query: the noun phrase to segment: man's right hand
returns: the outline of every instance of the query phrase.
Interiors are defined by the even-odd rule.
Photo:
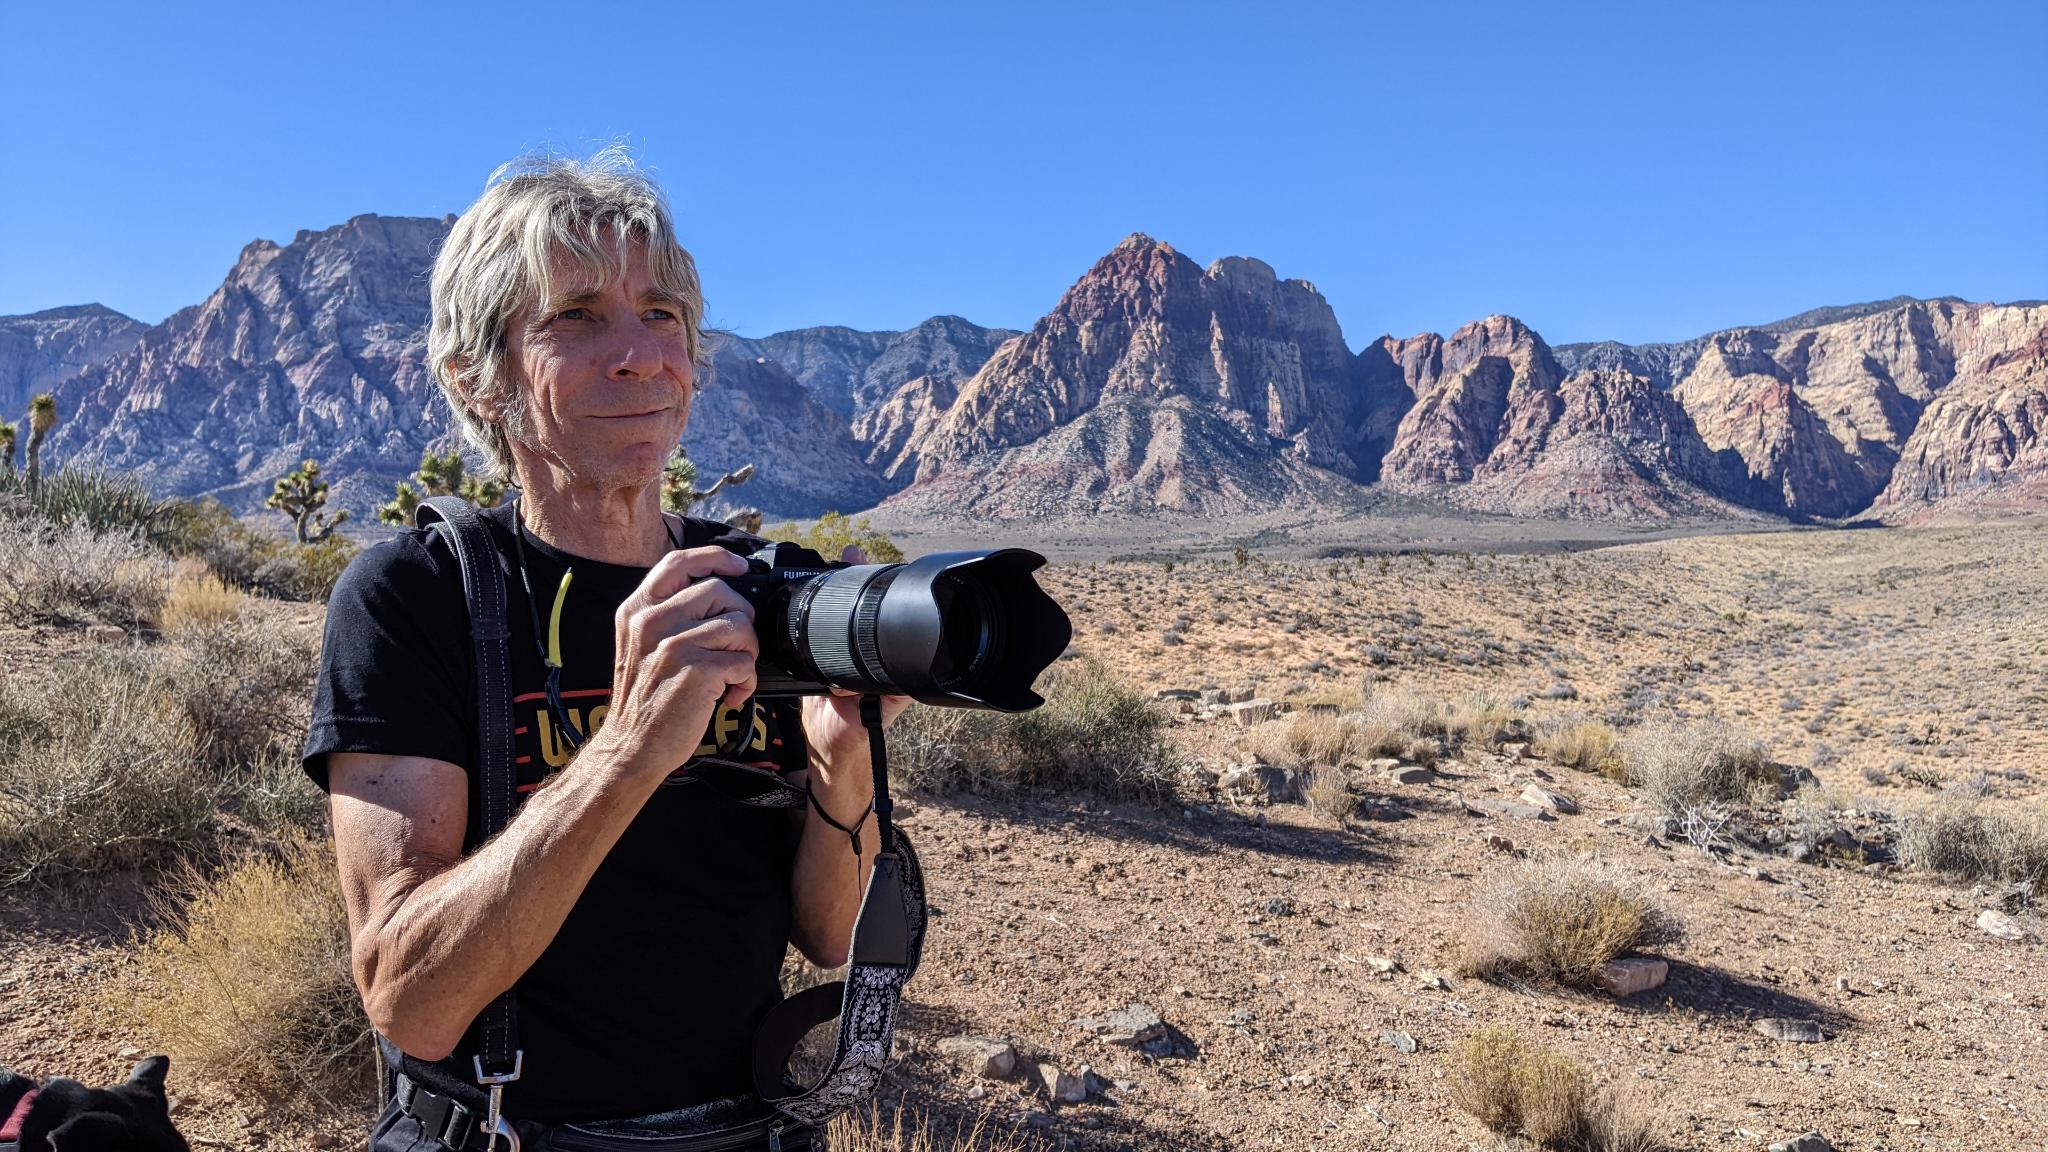
[[[603,725],[594,737],[636,771],[664,777],[694,755],[718,707],[741,705],[757,687],[755,665],[759,651],[752,606],[719,577],[746,573],[747,561],[725,548],[706,546],[669,552],[650,571],[638,589],[620,605],[615,618],[616,651],[611,698]]]

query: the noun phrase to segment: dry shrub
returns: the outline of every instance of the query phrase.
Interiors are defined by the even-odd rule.
[[[1343,769],[1324,766],[1311,769],[1307,775],[1303,789],[1303,798],[1310,808],[1340,826],[1356,812],[1360,803],[1359,797],[1350,791],[1348,776]]]
[[[1376,687],[1368,695],[1361,716],[1364,724],[1386,729],[1404,739],[1418,737],[1443,737],[1447,735],[1446,710],[1441,701],[1404,687]]]
[[[1519,736],[1525,728],[1519,713],[1491,695],[1476,693],[1445,706],[1445,726],[1450,736],[1463,746],[1490,748]]]
[[[1268,724],[1255,729],[1253,751],[1266,763],[1304,767],[1318,764],[1337,765],[1356,758],[1378,755],[1382,729],[1366,725],[1355,715],[1335,715],[1327,713],[1297,713],[1281,724]]]
[[[1679,922],[1652,894],[1644,881],[1620,867],[1596,859],[1551,856],[1515,863],[1494,870],[1480,882],[1470,923],[1472,932],[1461,967],[1466,974],[1493,980],[1550,980],[1575,987],[1590,984],[1601,965],[1637,949],[1675,942],[1683,934]]]
[[[1619,1096],[1592,1092],[1585,1072],[1569,1058],[1503,1027],[1484,1027],[1469,1034],[1457,1045],[1450,1076],[1452,1100],[1488,1127],[1505,1134],[1522,1133],[1539,1146],[1576,1152],[1655,1152],[1662,1144],[1655,1134],[1654,1122],[1638,1105]]]
[[[1775,795],[1782,781],[1765,745],[1735,726],[1718,721],[1686,722],[1656,717],[1632,729],[1620,742],[1627,783],[1642,790],[1647,799],[1663,814],[1677,820],[1692,812],[1754,802],[1762,794]]]
[[[347,537],[336,535],[304,546],[271,527],[259,527],[240,521],[219,502],[208,497],[195,503],[178,503],[166,534],[171,552],[200,560],[227,584],[282,599],[324,601],[358,547]]]
[[[291,826],[318,828],[324,815],[319,793],[296,768],[313,653],[274,623],[247,616],[191,630],[164,645],[96,648],[54,666],[46,676],[0,681],[0,886],[126,868],[158,866],[177,858],[208,855],[229,830],[267,834]]]
[[[1058,664],[1039,685],[1047,702],[1037,710],[1016,714],[931,707],[912,708],[890,731],[890,764],[907,786],[930,791],[1040,789],[1062,792],[1085,791],[1110,798],[1165,802],[1173,798],[1182,760],[1165,735],[1167,717],[1097,662],[1081,660]]]
[[[164,554],[125,534],[97,532],[83,522],[61,527],[40,518],[0,514],[0,619],[21,624],[39,623],[78,624],[105,622],[132,628],[155,620],[163,602],[170,564]]]
[[[1901,864],[1908,869],[1935,873],[1966,882],[2030,882],[2038,888],[2048,883],[2048,814],[1958,790],[1900,818],[1897,834],[1897,852]]]
[[[189,558],[178,562],[159,616],[159,626],[164,633],[171,635],[217,626],[236,619],[243,609],[245,597],[196,560]]]
[[[985,1113],[963,1128],[955,1126],[943,1131],[926,1117],[900,1103],[890,1109],[873,1100],[865,1108],[855,1108],[832,1119],[826,1130],[828,1145],[836,1152],[1024,1152],[1037,1146],[1020,1136],[991,1127]]]
[[[152,649],[136,647],[95,650],[84,658],[59,664],[45,678],[0,680],[0,886],[46,880],[66,875],[159,864],[209,842],[217,809],[230,791],[225,781],[202,767],[199,734],[177,703],[165,664]]]
[[[165,909],[170,924],[141,945],[132,986],[121,990],[120,1010],[132,1013],[167,1044],[175,1058],[201,1074],[274,1101],[317,1099],[329,1105],[367,1090],[373,1074],[372,1034],[353,983],[347,925],[332,848],[326,842],[288,839],[275,857],[251,858],[210,881],[190,872],[179,886],[179,906]]]
[[[1619,737],[1612,727],[1600,721],[1576,720],[1549,727],[1538,735],[1535,744],[1536,753],[1554,764],[1625,781],[1626,773],[1621,759]]]

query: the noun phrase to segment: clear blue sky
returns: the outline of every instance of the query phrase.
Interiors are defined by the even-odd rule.
[[[704,272],[711,320],[751,335],[814,323],[897,329],[946,311],[986,324],[1028,327],[1091,262],[1134,229],[1168,241],[1199,261],[1249,254],[1323,289],[1354,348],[1384,332],[1444,331],[1492,311],[1518,314],[1553,341],[1674,339],[1816,307],[1904,293],[2004,300],[2048,296],[2048,3],[1801,3],[1086,3],[146,4],[0,2],[0,315],[96,300],[151,322],[207,296],[248,240],[328,226],[360,213],[439,215],[465,207],[496,163],[538,145],[586,152],[614,138],[632,144],[666,184]]]

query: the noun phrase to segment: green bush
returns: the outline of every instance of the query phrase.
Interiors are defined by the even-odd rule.
[[[1019,790],[1080,791],[1111,798],[1165,802],[1174,796],[1182,759],[1164,735],[1168,719],[1139,693],[1090,660],[1056,665],[1040,683],[1046,705],[1021,714],[914,706],[891,731],[891,767],[907,786],[940,792],[958,789],[989,791]]]
[[[174,554],[198,558],[227,584],[276,598],[305,601],[324,601],[358,547],[349,539],[333,534],[307,545],[238,520],[225,506],[210,498],[177,505],[168,534],[167,546]]]
[[[837,561],[845,547],[852,545],[864,548],[870,563],[898,563],[905,559],[903,552],[887,535],[875,529],[868,518],[853,520],[840,513],[828,511],[808,527],[801,529],[792,521],[761,534],[770,541],[794,541],[816,551],[828,561]]]

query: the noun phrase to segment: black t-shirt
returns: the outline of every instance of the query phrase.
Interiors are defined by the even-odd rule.
[[[553,941],[517,983],[519,1044],[525,1053],[523,1077],[505,1088],[505,1113],[516,1118],[553,1123],[639,1116],[750,1091],[753,1028],[780,996],[779,973],[792,924],[791,877],[802,812],[744,806],[678,773],[654,793],[594,874]],[[474,655],[457,561],[439,533],[412,528],[367,549],[350,564],[332,595],[303,766],[325,789],[327,753],[357,752],[434,758],[472,769],[465,852],[474,848],[479,822]],[[561,619],[561,695],[571,721],[589,731],[599,728],[612,686],[616,609],[647,572],[560,554],[529,534],[524,539],[528,576],[544,631],[565,567],[574,569]],[[507,585],[518,789],[522,797],[568,761],[569,751],[545,700],[545,668],[516,560],[510,505],[485,512]],[[789,772],[805,766],[805,745],[796,703],[765,700],[742,761]],[[679,536],[685,548],[715,543],[746,554],[762,541],[712,521],[685,518]],[[476,1039],[474,1026],[448,1064],[467,1082]],[[740,723],[734,710],[720,709],[700,754]]]

